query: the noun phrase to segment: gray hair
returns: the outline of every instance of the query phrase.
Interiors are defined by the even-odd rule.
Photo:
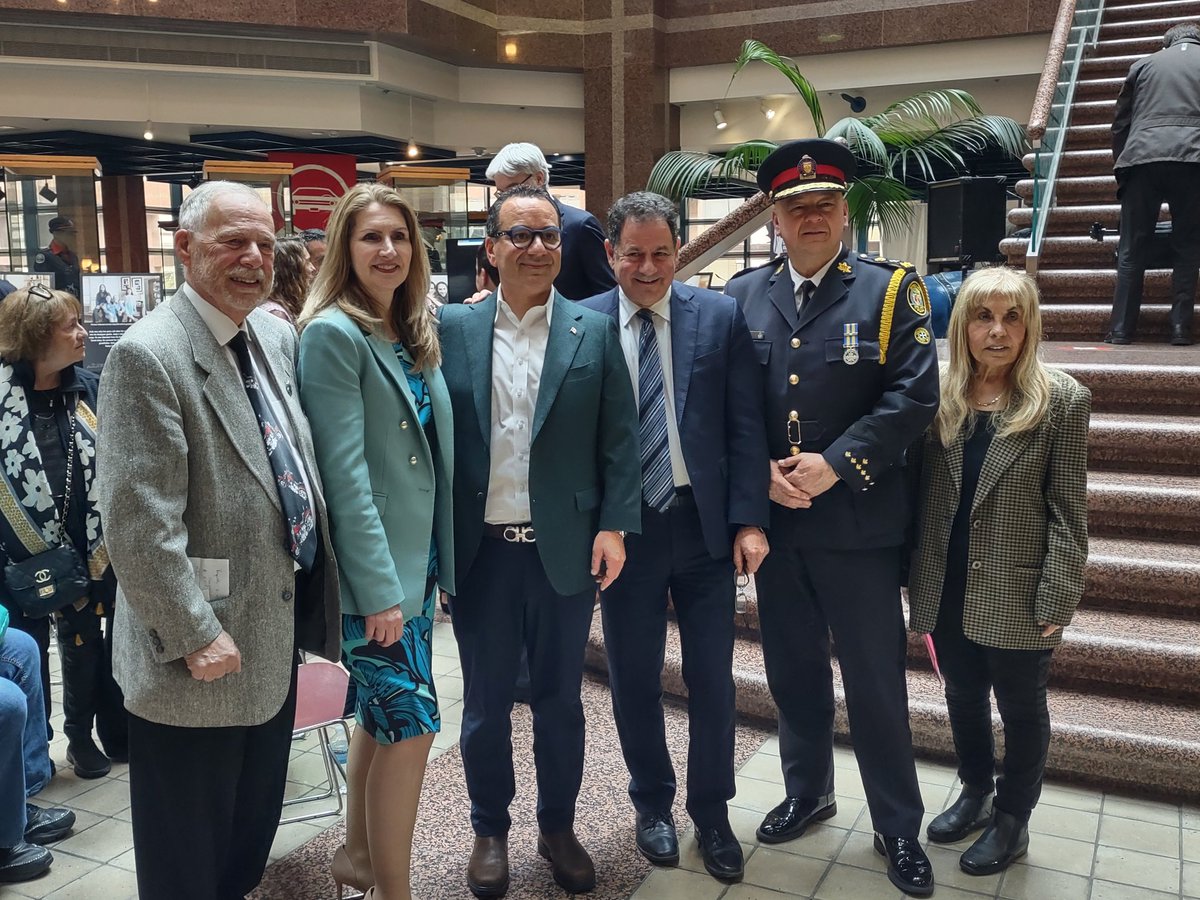
[[[545,185],[549,185],[550,166],[541,150],[534,143],[509,143],[498,152],[486,170],[486,178],[493,181],[496,175],[511,177],[521,174],[536,175],[541,173]]]
[[[640,191],[628,194],[618,199],[609,210],[607,220],[608,239],[614,247],[618,245],[625,222],[630,219],[641,222],[660,220],[665,222],[669,228],[672,240],[679,239],[679,215],[675,204],[664,196],[649,191]]]
[[[252,198],[268,209],[267,205],[254,189],[243,183],[217,180],[205,182],[189,193],[180,206],[179,215],[179,229],[191,232],[200,231],[207,224],[209,212],[213,201],[218,197],[227,194],[239,194],[247,198]]]
[[[1190,38],[1200,40],[1200,23],[1194,22],[1181,22],[1171,27],[1165,32],[1163,40],[1163,47],[1168,48],[1179,41]]]

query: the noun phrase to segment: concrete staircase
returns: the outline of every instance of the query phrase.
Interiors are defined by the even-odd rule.
[[[1149,272],[1139,333],[1147,343],[1118,348],[1098,343],[1106,330],[1115,280],[1115,237],[1098,243],[1086,236],[1093,221],[1115,228],[1119,213],[1108,138],[1114,102],[1132,62],[1159,48],[1165,28],[1185,18],[1200,19],[1200,0],[1134,3],[1121,0],[1106,7],[1096,52],[1083,62],[1038,275],[1048,342],[1046,360],[1070,372],[1093,391],[1093,414],[1089,437],[1089,555],[1084,599],[1052,666],[1050,700],[1053,734],[1047,770],[1057,777],[1176,800],[1200,801],[1200,349],[1165,346],[1169,272]],[[952,747],[943,694],[920,640],[910,638],[908,680],[914,745],[922,755],[949,759]],[[772,721],[776,714],[764,678],[755,599],[751,591],[747,613],[740,616],[734,668],[741,714]],[[663,689],[671,697],[684,697],[678,635],[671,624]],[[598,615],[589,643],[589,668],[602,678],[607,665]],[[1027,240],[1006,239],[1000,247],[1012,264],[1024,268]],[[849,738],[839,673],[835,661],[838,736]],[[1030,225],[1031,211],[1023,207],[1009,216],[1018,228]],[[1032,201],[1032,179],[1016,185],[1026,202]]]

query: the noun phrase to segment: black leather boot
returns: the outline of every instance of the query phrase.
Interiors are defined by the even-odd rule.
[[[968,874],[981,876],[994,874],[1005,869],[1014,861],[1025,854],[1028,848],[1028,829],[1026,820],[995,808],[991,823],[969,849],[960,856],[960,868]]]
[[[967,835],[988,825],[992,817],[992,803],[993,793],[990,789],[986,791],[964,784],[959,798],[953,805],[932,820],[927,827],[927,835],[930,841],[937,843],[953,843],[964,839]]]
[[[59,646],[62,672],[63,694],[62,702],[64,719],[63,731],[68,741],[67,759],[78,777],[88,779],[101,778],[111,770],[111,762],[97,746],[92,735],[99,689],[100,655],[104,650],[102,641],[86,639],[80,635],[67,630],[64,619],[60,624]]]

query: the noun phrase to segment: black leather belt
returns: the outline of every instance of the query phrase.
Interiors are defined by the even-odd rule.
[[[483,533],[486,537],[503,540],[510,543],[532,543],[536,542],[535,530],[531,524],[512,524],[502,525],[485,523],[483,527]]]
[[[694,504],[693,489],[689,486],[676,486],[674,489],[674,495],[663,511],[664,512],[686,504]],[[646,509],[650,508],[644,504],[643,505]]]

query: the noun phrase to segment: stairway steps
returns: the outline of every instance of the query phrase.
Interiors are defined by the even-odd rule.
[[[1170,19],[1180,21],[1191,18],[1200,18],[1200,0],[1162,0],[1162,2],[1139,3],[1105,6],[1103,17],[1104,24],[1151,19]]]
[[[1038,273],[1038,284],[1044,301],[1049,302],[1063,301],[1068,302],[1100,298],[1112,298],[1117,278],[1115,268],[1107,269],[1054,269]],[[1143,298],[1146,303],[1170,303],[1171,291],[1171,274],[1169,270],[1147,270]]]
[[[1098,469],[1159,474],[1188,474],[1200,472],[1200,417],[1186,415],[1168,416],[1157,413],[1092,413],[1088,444],[1089,466]]]
[[[1111,77],[1081,78],[1076,82],[1075,95],[1075,100],[1116,100],[1125,82],[1125,78],[1120,76]]]
[[[1120,217],[1120,206],[1116,202],[1109,204],[1091,204],[1057,205],[1050,208],[1046,234],[1050,236],[1082,237],[1086,239],[1093,223],[1098,222],[1108,229],[1118,228]],[[1008,220],[1014,227],[1022,228],[1032,227],[1033,217],[1033,206],[1016,208],[1008,212]],[[1164,203],[1160,208],[1159,221],[1170,220],[1169,207]]]
[[[1101,267],[1114,265],[1117,238],[1110,236],[1099,242],[1087,237],[1051,235],[1044,239],[1039,260],[1039,271],[1061,267],[1077,267],[1083,265],[1093,265]],[[1029,238],[1008,238],[1000,242],[1000,252],[1006,256],[1011,265],[1024,268]]]
[[[1089,471],[1087,492],[1090,533],[1099,536],[1132,538],[1195,543],[1200,541],[1200,477],[1174,474],[1148,474],[1143,472]]]
[[[1056,341],[1064,341],[1094,343],[1099,342],[1109,329],[1112,299],[1111,294],[1106,297],[1097,296],[1091,303],[1065,302],[1045,303],[1042,308],[1043,327],[1048,337]],[[1169,306],[1160,304],[1144,304],[1141,309],[1138,330],[1139,340],[1152,343],[1157,349],[1165,343],[1169,329]],[[1100,345],[1103,349],[1115,351],[1123,348]]]
[[[1200,709],[1188,702],[1171,701],[1149,704],[1144,700],[1052,687],[1047,695],[1053,730],[1046,770],[1051,776],[1109,788],[1170,797],[1173,802],[1200,800],[1200,782],[1194,774],[1200,770]],[[913,745],[918,754],[944,759],[954,756],[943,688],[930,670],[911,667],[907,674]],[[761,646],[756,639],[739,638],[734,645],[734,672],[739,713],[766,722],[775,722],[777,712],[766,684]],[[663,682],[664,693],[675,698],[686,698],[677,628],[673,622],[668,625]],[[835,703],[835,733],[839,740],[849,740],[844,688],[837,659],[832,662]],[[588,669],[603,676],[608,672],[598,615],[593,623],[586,656]]]
[[[1100,124],[1072,124],[1067,130],[1065,145],[1066,150],[1087,150],[1111,148],[1112,132],[1110,123]]]
[[[1081,607],[1093,610],[1108,609],[1163,615],[1195,622],[1200,619],[1200,546],[1120,539],[1093,537],[1089,539],[1089,555],[1085,575],[1085,592]]]
[[[1116,197],[1116,179],[1111,174],[1099,176],[1079,176],[1067,178],[1058,178],[1056,186],[1056,200],[1058,208],[1072,205],[1089,204],[1099,204],[1110,205],[1119,209]],[[1014,191],[1027,203],[1032,203],[1034,192],[1034,179],[1028,178],[1017,182]]]
[[[1123,80],[1127,75],[1131,66],[1148,52],[1154,52],[1152,50],[1133,52],[1124,51],[1124,55],[1096,55],[1085,59],[1081,62],[1079,78],[1098,78],[1119,77]],[[1160,40],[1157,46],[1161,46]]]
[[[1173,347],[1149,344],[1136,344],[1131,346],[1093,345],[1093,349],[1082,349],[1074,343],[1045,342],[1041,348],[1047,362],[1067,372],[1091,390],[1094,412],[1117,412],[1153,414],[1167,417],[1200,416],[1200,349],[1193,347]],[[1159,307],[1165,317],[1167,307]],[[1143,318],[1148,309],[1143,306]]]
[[[1111,148],[1107,149],[1079,150],[1064,151],[1060,160],[1058,175],[1062,177],[1111,175],[1113,168],[1113,159]],[[1022,162],[1027,171],[1032,172],[1036,157],[1034,153],[1028,153],[1023,158]]]
[[[1111,135],[1111,127],[1115,112],[1115,98],[1106,100],[1088,100],[1081,103],[1078,99],[1072,104],[1069,126],[1102,125]]]
[[[1162,48],[1162,37],[1167,30],[1181,21],[1177,16],[1155,17],[1148,15],[1143,18],[1115,21],[1110,21],[1106,18],[1101,24],[1097,49],[1113,43],[1132,46],[1133,41],[1140,38],[1148,41],[1148,48],[1145,52],[1152,52]]]

